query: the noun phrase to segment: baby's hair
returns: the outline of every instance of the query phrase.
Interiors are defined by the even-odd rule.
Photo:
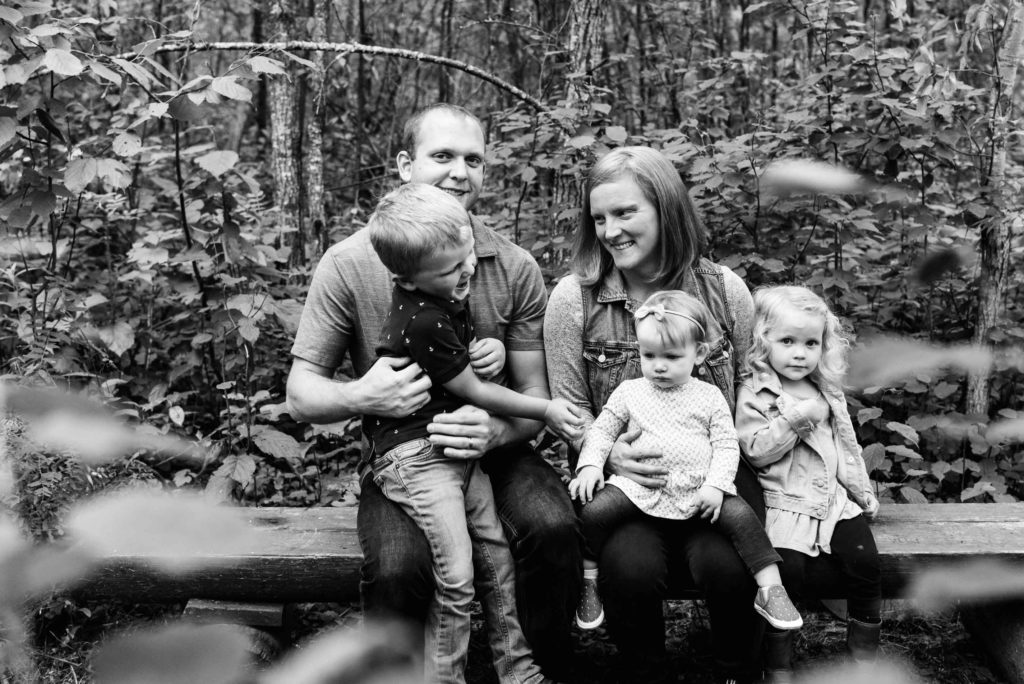
[[[434,186],[420,183],[406,183],[382,198],[367,223],[372,246],[387,269],[399,277],[410,277],[418,271],[423,260],[439,249],[461,244],[466,236],[463,227],[471,225],[469,215],[456,199]]]
[[[637,317],[634,324],[638,325],[643,320],[653,320],[656,324],[663,345],[677,347],[691,343],[704,344],[710,315],[706,306],[696,298],[680,290],[668,290],[657,292],[650,296],[637,311],[638,314],[647,309],[655,312],[642,318]],[[662,312],[660,319],[656,316],[656,312]]]
[[[747,354],[745,370],[748,375],[769,367],[769,343],[768,336],[779,317],[781,312],[788,308],[820,316],[824,321],[822,341],[822,353],[817,368],[811,373],[811,377],[832,387],[841,388],[847,365],[846,355],[849,348],[849,340],[838,317],[833,314],[824,299],[804,286],[783,285],[759,288],[754,294],[754,320],[752,344]]]

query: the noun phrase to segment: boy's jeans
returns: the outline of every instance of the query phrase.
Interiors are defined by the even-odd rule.
[[[542,681],[542,675],[533,660],[517,617],[514,596],[514,565],[496,513],[489,479],[480,469],[477,460],[455,460],[446,458],[425,438],[404,443],[373,459],[371,466],[374,480],[386,497],[403,507],[423,530],[432,551],[436,593],[427,618],[426,651],[427,682],[463,684],[468,649],[470,628],[470,605],[473,598],[474,566],[479,574],[480,598],[487,622],[494,665],[501,683],[526,684]]]

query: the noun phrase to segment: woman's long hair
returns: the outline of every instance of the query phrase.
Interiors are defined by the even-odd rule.
[[[603,279],[613,267],[612,257],[598,240],[595,223],[591,213],[590,195],[596,187],[625,178],[633,180],[658,212],[660,230],[657,268],[651,282],[668,286],[680,286],[688,269],[697,263],[707,244],[706,230],[694,207],[688,192],[677,170],[661,152],[645,146],[628,146],[612,150],[595,163],[588,174],[583,193],[583,202],[579,228],[575,236],[572,269],[580,279],[584,286],[591,286]]]

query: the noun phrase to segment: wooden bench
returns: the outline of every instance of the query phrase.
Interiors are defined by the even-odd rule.
[[[347,601],[357,599],[361,556],[356,531],[356,508],[278,508],[246,509],[250,522],[264,532],[265,544],[258,552],[223,558],[221,564],[179,577],[167,578],[147,566],[146,557],[110,556],[95,577],[78,590],[86,596],[153,601],[184,601],[196,599],[283,604],[296,602]],[[982,558],[1020,563],[1024,568],[1024,503],[1005,504],[952,504],[884,505],[872,526],[881,556],[884,596],[898,598],[913,577],[925,569]],[[985,642],[1007,642],[1001,649],[1015,650],[1008,663],[1001,664],[1012,681],[1024,681],[1024,611],[1003,610],[996,619],[989,613],[974,614],[975,627],[989,630],[999,626],[999,639],[987,632]],[[819,598],[839,598],[837,577],[810,577],[808,593]],[[693,587],[675,587],[672,594],[679,598],[697,598]]]

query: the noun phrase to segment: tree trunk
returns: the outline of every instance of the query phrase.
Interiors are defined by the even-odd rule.
[[[1007,205],[1008,201],[1017,203],[1017,197],[1010,197],[1005,183],[1006,145],[1012,122],[1013,96],[1016,85],[1018,68],[1024,49],[1024,0],[1014,0],[1009,8],[997,54],[998,75],[995,84],[991,149],[992,159],[987,181],[989,204],[994,211],[984,222],[980,242],[981,260],[980,269],[978,310],[973,341],[975,345],[988,347],[990,332],[996,327],[1004,305],[1008,277],[1014,213]],[[969,374],[966,407],[967,414],[988,415],[990,373],[975,371]]]
[[[306,145],[304,182],[306,191],[304,201],[309,232],[303,241],[306,247],[303,263],[308,263],[326,250],[326,225],[324,199],[323,167],[324,163],[323,150],[324,94],[326,63],[326,52],[315,50],[310,59],[314,66],[309,75],[309,103],[306,127]],[[330,0],[311,0],[311,41],[327,41],[327,25]]]
[[[268,89],[270,102],[272,171],[274,180],[274,200],[281,243],[292,247],[291,264],[302,263],[304,256],[303,233],[299,211],[300,170],[297,161],[296,149],[297,131],[297,104],[298,98],[297,77],[293,74],[271,78]],[[269,0],[268,19],[268,32],[273,40],[280,41],[293,39],[295,18],[293,0]]]

